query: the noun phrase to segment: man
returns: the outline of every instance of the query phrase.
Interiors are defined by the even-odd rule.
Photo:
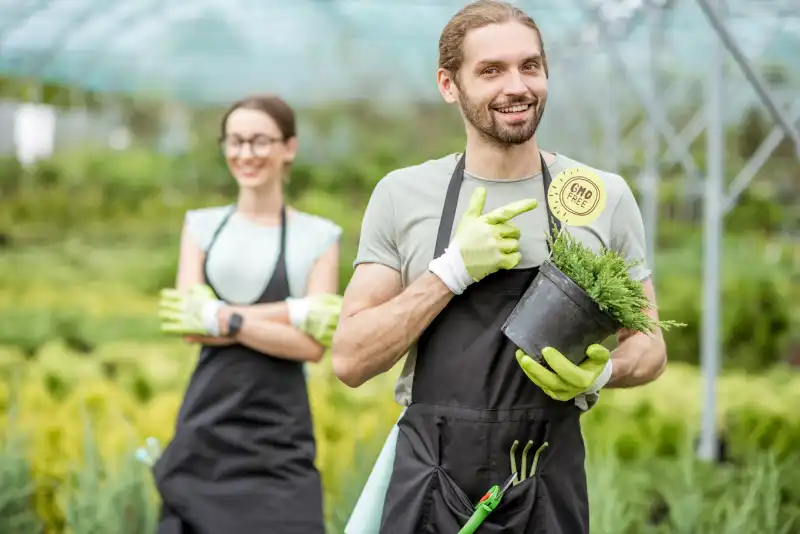
[[[466,156],[452,155],[388,173],[375,187],[364,217],[355,271],[346,291],[339,326],[333,342],[333,365],[338,378],[353,388],[390,369],[408,353],[395,396],[405,408],[382,453],[347,530],[355,534],[459,533],[490,486],[506,482],[516,466],[517,474],[498,507],[488,515],[478,532],[582,534],[590,532],[580,415],[594,403],[601,387],[634,387],[654,380],[663,372],[667,354],[661,334],[619,333],[619,346],[612,355],[600,345],[587,346],[587,360],[575,366],[552,348],[543,351],[549,370],[518,350],[502,333],[501,327],[548,255],[546,232],[556,224],[593,249],[611,248],[634,260],[645,260],[645,242],[641,216],[630,189],[620,176],[592,169],[561,154],[540,152],[535,136],[548,96],[547,62],[539,28],[522,10],[503,2],[481,0],[465,6],[444,28],[439,45],[438,87],[446,102],[459,104],[466,130]],[[594,211],[582,213],[576,200],[572,210],[548,206],[546,190],[552,195],[573,174],[586,177],[604,202],[590,204]],[[630,269],[633,277],[644,282],[648,297],[655,303],[654,290],[645,264]]]

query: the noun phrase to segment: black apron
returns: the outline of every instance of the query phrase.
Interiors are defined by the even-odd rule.
[[[203,346],[180,410],[174,437],[155,467],[156,483],[164,504],[158,534],[323,534],[324,530],[321,479],[315,465],[315,443],[303,363],[271,356],[238,344],[222,347]],[[284,207],[281,213],[280,253],[273,275],[257,303],[280,302],[290,296],[285,262],[286,215]],[[207,266],[212,247],[231,214],[227,215],[216,231],[209,246],[204,269],[206,281],[210,284]]]
[[[495,484],[502,485],[511,474],[510,450],[517,439],[516,464],[520,474],[522,451],[530,440],[526,473],[530,472],[533,456],[546,440],[549,444],[540,455],[536,474],[508,490],[499,505],[478,529],[477,534],[490,533],[583,534],[589,532],[588,498],[584,464],[585,452],[579,417],[582,411],[572,401],[560,402],[552,399],[526,377],[515,358],[516,348],[501,332],[501,327],[538,272],[538,268],[501,270],[468,287],[464,293],[455,297],[420,336],[412,388],[412,400],[400,422],[394,467],[387,492],[381,524],[381,534],[456,534],[467,523],[481,497]],[[464,170],[464,156],[453,173],[446,196],[435,248],[435,258],[442,254],[449,243]],[[552,177],[541,157],[545,198]],[[547,206],[549,227],[561,227]]]

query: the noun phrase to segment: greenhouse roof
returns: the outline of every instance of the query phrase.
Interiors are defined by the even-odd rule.
[[[383,97],[429,98],[436,95],[434,81],[438,38],[443,25],[465,1],[445,0],[0,0],[0,76],[23,77],[72,86],[91,91],[133,93],[205,103],[226,102],[248,91],[269,90],[291,95],[294,100],[347,99],[379,94]],[[768,48],[766,55],[795,71],[800,67],[800,4],[795,0],[766,1],[728,0],[727,24],[748,50]],[[514,2],[530,12],[541,26],[549,56],[556,58],[586,35],[587,7],[598,0],[531,0]],[[671,64],[699,72],[706,68],[698,48],[716,36],[693,0],[676,0],[665,24]],[[640,43],[648,34],[634,21],[621,51],[629,62],[642,61]],[[607,16],[627,16],[649,2],[642,0],[605,0],[602,4]],[[589,48],[590,55],[602,54],[601,47]]]

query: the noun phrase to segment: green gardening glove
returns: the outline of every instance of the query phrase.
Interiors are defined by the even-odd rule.
[[[328,348],[331,346],[334,333],[338,325],[342,302],[342,296],[327,293],[313,295],[303,298],[290,298],[286,299],[291,324],[296,328],[309,335],[322,345]]]
[[[480,187],[474,191],[468,207],[457,228],[453,239],[443,254],[429,263],[429,270],[439,277],[446,286],[455,294],[461,294],[468,286],[501,269],[512,269],[519,263],[521,256],[518,250],[520,230],[508,221],[518,215],[536,208],[539,203],[533,198],[515,201],[483,215],[487,189]]]
[[[219,328],[218,311],[225,303],[218,299],[210,287],[199,283],[185,292],[174,289],[162,289],[159,313],[161,323],[160,330],[165,333],[183,335],[205,335],[220,336]]]
[[[524,373],[551,398],[560,401],[567,401],[586,393],[597,393],[610,380],[612,369],[612,363],[608,349],[598,344],[592,344],[586,351],[587,359],[577,365],[573,364],[567,358],[554,348],[549,347],[542,349],[542,356],[553,371],[547,369],[521,350],[517,350],[516,358]]]

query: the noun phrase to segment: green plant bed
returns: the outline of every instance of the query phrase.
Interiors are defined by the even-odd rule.
[[[742,464],[708,464],[697,461],[688,445],[671,458],[643,457],[633,460],[623,460],[603,449],[589,443],[586,463],[592,532],[599,534],[734,532],[738,534],[790,534],[800,527],[800,494],[797,487],[798,465],[790,460],[781,462],[769,454],[752,455]],[[159,503],[149,468],[127,455],[123,458],[87,458],[83,466],[76,466],[69,481],[58,489],[64,503],[64,518],[52,534],[153,534],[156,530]],[[366,450],[356,450],[363,457],[354,463],[349,475],[333,487],[324,477],[328,532],[343,532],[346,523],[370,473],[382,440],[364,443]],[[41,534],[41,521],[34,516],[27,529],[1,530],[24,534]]]
[[[36,486],[32,476],[30,463],[24,452],[25,445],[20,436],[11,436],[5,440],[0,449],[0,533],[19,534],[44,534],[44,523],[36,512],[36,504],[35,500]]]
[[[589,451],[587,462],[592,532],[602,534],[664,534],[683,533],[790,534],[800,530],[800,509],[797,490],[798,469],[793,462],[779,462],[772,455],[766,454],[751,457],[742,465],[701,463],[687,448],[675,459],[643,458],[637,461],[622,462],[599,451]]]
[[[69,312],[56,312],[45,310],[0,310],[0,344],[18,347],[26,354],[32,357],[40,348],[53,341],[61,341],[77,353],[91,354],[98,346],[106,343],[126,340],[135,341],[150,341],[164,339],[158,330],[158,319],[156,315],[126,315],[122,314],[108,315],[101,314],[93,316],[81,313]]]
[[[133,446],[128,454],[116,460],[115,464],[100,456],[95,446],[90,422],[87,417],[85,421],[85,449],[84,464],[76,470],[69,484],[62,489],[65,503],[64,531],[79,534],[155,534],[158,517],[157,496],[154,491],[151,474],[145,465],[135,459]]]

